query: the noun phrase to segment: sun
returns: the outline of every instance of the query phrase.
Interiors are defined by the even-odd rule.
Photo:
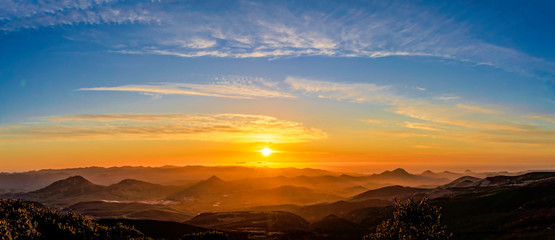
[[[267,147],[263,148],[265,149],[259,150],[260,153],[262,153],[262,155],[266,157],[273,153],[274,151],[275,153],[275,151]]]

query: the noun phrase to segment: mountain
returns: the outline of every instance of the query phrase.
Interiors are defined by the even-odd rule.
[[[442,220],[448,226],[448,230],[453,232],[457,239],[553,239],[555,223],[555,181],[554,177],[537,180],[528,184],[508,187],[500,190],[485,191],[478,193],[470,193],[448,198],[440,198],[433,202],[443,208]]]
[[[333,215],[330,215],[320,220],[315,222],[310,225],[310,229],[315,232],[319,234],[319,239],[346,239],[360,240],[362,235],[363,236],[370,233],[368,229],[361,225]]]
[[[515,176],[501,176],[487,177],[483,179],[468,176],[462,177],[440,187],[438,188],[446,188],[444,189],[455,188],[463,189],[470,188],[483,188],[504,187],[508,187],[520,185],[524,185],[536,181],[549,178],[555,177],[555,172],[532,172],[524,174]]]
[[[74,176],[57,181],[41,189],[27,193],[9,194],[1,195],[4,197],[11,198],[15,198],[39,202],[50,206],[63,208],[79,202],[102,201],[151,201],[163,199],[168,195],[178,190],[176,187],[158,185],[131,179],[127,179],[115,184],[108,186],[97,185],[80,176]]]
[[[17,197],[26,200],[39,202],[50,206],[61,207],[66,206],[73,203],[92,198],[99,199],[109,199],[115,197],[105,191],[106,187],[94,184],[80,176],[73,176],[66,179],[57,181],[41,189],[27,193],[21,194]]]
[[[464,188],[473,187],[477,186],[482,179],[470,176],[463,176],[449,183],[442,186],[444,188]]]
[[[250,211],[242,211],[238,212],[203,213],[184,223],[192,225],[221,230],[239,230],[246,229],[262,231],[276,231],[280,232],[297,231],[305,231],[309,229],[309,223],[302,218],[292,213],[279,211],[260,212]]]
[[[438,172],[433,172],[429,170],[426,170],[419,175],[421,176],[439,178],[445,178],[451,180],[464,176],[466,174],[461,173],[457,173],[448,171]],[[469,174],[472,174],[472,172],[469,172]]]
[[[442,178],[429,176],[425,176],[412,174],[401,168],[398,168],[392,171],[385,171],[379,174],[375,174],[363,177],[368,181],[372,181],[376,183],[381,183],[386,185],[400,185],[416,187],[417,186],[435,186],[444,184],[449,182],[450,180],[446,178]]]
[[[216,176],[213,176],[208,179],[202,181],[192,186],[186,188],[167,197],[168,200],[182,202],[183,204],[196,209],[203,209],[203,211],[228,211],[263,205],[296,204],[309,204],[330,201],[335,201],[343,198],[336,195],[318,192],[310,188],[284,185],[276,187],[272,184],[269,185],[270,188],[265,188],[261,185],[251,184],[250,181],[235,181],[231,182],[222,180]]]
[[[233,183],[225,181],[214,175],[207,179],[199,182],[195,184],[177,192],[167,197],[167,199],[171,200],[180,201],[207,201],[221,198],[233,192],[240,191],[244,190],[243,186]]]
[[[109,186],[104,190],[117,197],[115,198],[122,200],[157,200],[162,199],[171,194],[178,191],[180,188],[173,186],[167,186],[156,184],[146,182],[133,179],[126,179],[114,184]]]
[[[101,167],[72,168],[64,169],[47,169],[43,170],[14,173],[0,173],[0,192],[24,192],[33,191],[44,187],[56,181],[65,179],[72,176],[79,175],[95,183],[102,185],[109,185],[117,183],[125,179],[135,179],[148,182],[165,185],[175,185],[179,184],[188,185],[192,182],[197,182],[202,179],[215,175],[231,180],[243,179],[246,175],[252,178],[285,176],[290,177],[305,175],[305,176],[340,175],[340,173],[317,169],[305,168],[276,168],[254,167],[226,166],[211,167],[205,166],[174,166],[152,167],[140,167],[124,166],[122,167],[111,167],[107,168]]]
[[[440,187],[431,191],[450,191],[450,194],[432,199],[432,204],[442,207],[442,222],[448,226],[448,231],[453,232],[455,239],[553,239],[555,223],[555,173],[551,172],[541,172],[539,173],[529,173],[517,176],[511,176],[489,177],[479,180],[469,177],[460,178],[445,186]],[[338,216],[372,229],[379,225],[382,221],[392,217],[392,206],[385,207],[372,207],[356,209],[349,213]],[[470,186],[465,185],[467,180],[473,182]]]
[[[422,194],[430,191],[430,189],[414,188],[410,187],[396,186],[388,186],[390,187],[385,187],[373,190],[370,190],[355,196],[351,199],[356,201],[372,199],[393,200],[397,199],[398,200],[403,200],[414,196],[418,194]]]
[[[114,218],[137,219],[145,219],[165,221],[175,221],[180,222],[191,218],[195,215],[193,213],[182,209],[175,205],[162,203],[150,203],[128,202],[118,202],[96,201],[91,201],[87,202],[80,202],[67,207],[67,210],[71,209],[75,212],[95,219],[104,218]]]

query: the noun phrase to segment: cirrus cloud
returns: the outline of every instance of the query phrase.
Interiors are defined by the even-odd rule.
[[[218,142],[251,143],[261,142],[278,143],[289,143],[313,141],[326,138],[327,134],[319,129],[307,127],[300,123],[262,115],[228,114],[89,114],[87,115],[71,115],[46,117],[40,118],[38,122],[31,122],[16,126],[8,126],[0,127],[0,142],[6,143],[17,141],[85,140],[105,139],[118,140],[184,140]]]

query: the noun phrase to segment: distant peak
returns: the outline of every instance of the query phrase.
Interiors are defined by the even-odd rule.
[[[409,173],[405,170],[401,168],[398,168],[392,171],[394,173],[407,174]]]
[[[204,181],[207,182],[223,182],[223,180],[215,175],[212,175],[211,177]]]
[[[121,180],[118,184],[131,184],[140,183],[144,183],[144,182],[139,180],[133,179],[125,179]]]
[[[91,183],[88,180],[81,176],[77,175],[76,176],[72,176],[67,178],[63,180],[62,181],[70,183]]]
[[[434,173],[430,170],[427,170],[422,173],[423,174],[432,174]]]

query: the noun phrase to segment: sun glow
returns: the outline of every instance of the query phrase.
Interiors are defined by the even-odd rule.
[[[267,147],[263,148],[265,149],[259,150],[260,153],[262,153],[262,155],[266,157],[273,153],[274,152],[276,151],[272,150]]]

